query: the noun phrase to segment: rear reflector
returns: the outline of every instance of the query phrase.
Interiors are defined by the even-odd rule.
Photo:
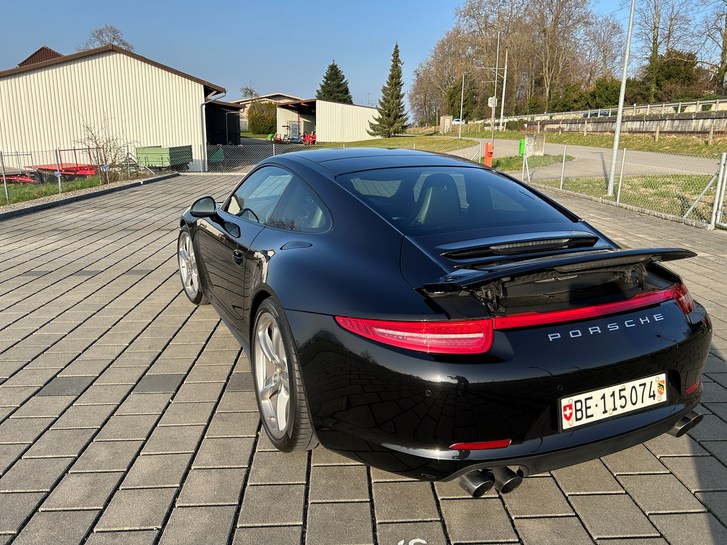
[[[690,395],[694,392],[694,390],[695,392],[701,383],[701,379],[694,384],[690,387],[686,388],[685,393],[688,397]]]
[[[454,450],[484,450],[499,449],[508,447],[511,443],[511,439],[501,439],[503,440],[498,440],[474,442],[469,442],[457,443],[450,446],[449,449]]]
[[[429,353],[452,354],[473,354],[486,352],[490,349],[493,337],[492,325],[492,319],[465,321],[413,322],[397,321],[388,321],[343,317],[336,317],[336,321],[345,329],[361,336],[393,346]]]
[[[550,312],[529,312],[483,319],[462,321],[390,321],[336,316],[336,321],[343,328],[358,335],[384,344],[427,353],[444,354],[475,354],[487,352],[492,346],[495,330],[505,330],[571,322],[608,316],[660,304],[669,300],[675,300],[682,311],[688,315],[694,308],[695,304],[687,288],[681,283],[664,290],[645,292],[627,300],[604,304]]]

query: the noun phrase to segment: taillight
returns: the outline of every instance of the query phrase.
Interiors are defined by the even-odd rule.
[[[609,316],[659,304],[669,300],[674,300],[685,314],[690,314],[696,305],[685,285],[680,283],[664,290],[645,292],[626,300],[603,304],[549,312],[529,312],[476,320],[460,321],[390,321],[336,316],[336,321],[345,329],[358,335],[392,346],[428,353],[451,354],[474,354],[487,352],[491,348],[495,331],[564,323]]]
[[[683,284],[678,284],[671,288],[671,292],[678,305],[685,314],[689,314],[695,309],[695,303],[687,287]]]
[[[429,353],[452,354],[473,354],[487,352],[492,345],[493,335],[492,319],[461,321],[389,321],[343,317],[336,317],[336,321],[345,329],[361,336],[393,346]]]

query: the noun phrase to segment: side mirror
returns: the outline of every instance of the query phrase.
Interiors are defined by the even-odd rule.
[[[209,217],[215,214],[217,210],[217,205],[215,200],[211,197],[207,196],[199,199],[192,204],[190,208],[190,212],[192,216],[200,218],[203,217]]]

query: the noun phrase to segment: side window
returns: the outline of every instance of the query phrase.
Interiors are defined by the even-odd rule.
[[[227,212],[253,222],[267,223],[281,197],[293,178],[292,174],[280,168],[271,166],[261,168],[247,177],[230,198],[226,206]]]
[[[330,225],[330,219],[323,206],[307,185],[299,179],[294,179],[290,184],[271,217],[267,223],[271,227],[293,231],[313,233],[327,230]]]

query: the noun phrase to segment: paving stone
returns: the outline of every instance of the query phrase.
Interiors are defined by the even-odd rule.
[[[119,404],[127,395],[134,385],[92,385],[77,399],[76,404],[81,405],[106,404]]]
[[[718,383],[703,381],[704,391],[701,399],[701,403],[708,404],[722,402],[727,402],[727,388]]]
[[[72,467],[71,472],[125,471],[130,467],[132,462],[143,445],[143,441],[129,441],[95,442],[90,443]]]
[[[364,466],[361,462],[356,461],[321,446],[319,446],[312,451],[312,466],[320,465],[318,466],[337,465],[349,465]]]
[[[76,457],[85,447],[90,441],[96,430],[83,429],[61,430],[50,429],[41,436],[24,455],[25,458],[72,457]]]
[[[559,485],[566,494],[621,493],[623,490],[612,474],[608,471],[601,460],[594,460],[554,471],[552,473]]]
[[[57,372],[55,369],[39,368],[23,368],[16,373],[11,377],[7,379],[3,382],[3,388],[18,387],[42,387],[49,381],[53,379]]]
[[[50,425],[54,419],[52,418],[15,418],[11,417],[0,423],[0,444],[25,443],[30,443],[37,439]]]
[[[71,429],[98,428],[102,427],[116,408],[115,404],[107,405],[73,405],[57,420],[53,424],[51,428],[56,430],[63,429]]]
[[[233,545],[259,545],[263,543],[268,543],[278,545],[301,545],[302,541],[302,526],[298,525],[292,526],[247,527],[238,528],[235,532],[233,541]]]
[[[251,372],[233,372],[227,383],[226,391],[231,392],[254,392],[254,380]]]
[[[141,367],[118,367],[112,366],[104,371],[98,378],[95,383],[96,385],[113,384],[136,384],[139,379],[145,372],[145,368]]]
[[[91,534],[84,545],[155,545],[159,531],[155,530],[145,530],[143,531],[126,531],[98,532]]]
[[[670,545],[667,541],[661,538],[624,538],[622,539],[600,539],[595,542],[599,545]]]
[[[704,511],[703,505],[694,497],[690,491],[671,474],[658,475],[622,475],[619,480],[629,494],[645,513],[650,514],[662,512],[673,512]]]
[[[158,419],[156,415],[123,415],[119,416],[112,416],[103,426],[94,440],[100,441],[137,440],[143,440],[147,438],[153,429]]]
[[[0,385],[0,406],[11,407],[18,407],[30,400],[30,399],[40,388],[32,386],[9,387],[4,385]]]
[[[454,481],[438,481],[434,483],[436,496],[442,499],[470,499],[473,497]],[[484,498],[498,498],[499,494],[494,487],[493,487],[482,496]]]
[[[226,390],[223,394],[216,411],[220,413],[227,412],[257,412],[258,410],[255,393],[251,391],[247,391],[241,392]]]
[[[693,439],[689,435],[685,435],[679,438],[674,437],[668,434],[663,434],[645,443],[646,448],[659,458],[666,456],[692,456],[707,455],[708,453]]]
[[[95,527],[95,531],[129,530],[136,529],[156,529],[161,527],[171,506],[177,489],[165,488],[157,488],[155,489],[140,489],[118,490],[115,494]]]
[[[668,472],[667,468],[643,445],[637,445],[637,446],[603,457],[602,460],[611,472],[617,475],[626,474],[657,473],[663,473]]]
[[[133,391],[135,394],[168,393],[175,393],[186,376],[182,374],[147,374],[137,384]]]
[[[715,415],[704,415],[703,420],[695,427],[686,434],[698,441],[724,439],[727,435],[727,422],[726,422]]]
[[[377,524],[377,535],[379,544],[390,544],[394,545],[403,541],[404,544],[414,543],[415,544],[424,542],[428,545],[447,545],[447,541],[443,529],[441,522],[411,522],[409,523],[383,523]]]
[[[44,396],[42,397],[34,397],[28,400],[12,415],[16,417],[59,417],[73,402],[76,396]],[[0,392],[0,399],[2,395]]]
[[[252,413],[219,413],[214,414],[207,433],[207,437],[252,437],[256,436],[260,423],[258,412]]]
[[[142,454],[186,453],[195,451],[204,431],[204,426],[169,426],[167,427],[159,427],[154,430],[143,449]]]
[[[189,373],[186,379],[188,383],[225,382],[227,382],[230,371],[230,365],[210,365],[208,366],[195,366]]]
[[[570,497],[571,503],[589,532],[594,537],[598,539],[607,538],[639,537],[660,537],[659,533],[629,496],[622,494],[608,494],[606,495],[578,495]]]
[[[725,441],[705,441],[700,444],[717,459],[725,465],[727,466],[727,440]]]
[[[374,483],[372,488],[376,518],[377,522],[398,522],[436,520],[440,518],[431,484],[427,482],[415,482],[408,482]],[[406,497],[406,501],[400,501]]]
[[[525,479],[515,493],[502,495],[509,513],[513,518],[524,517],[564,516],[572,515],[573,512],[565,496],[558,487],[554,479],[547,477],[534,477]]]
[[[0,493],[0,533],[16,533],[20,528],[26,519],[30,518],[36,508],[44,497],[44,493]]]
[[[106,358],[102,359],[77,359],[63,369],[59,373],[59,378],[69,378],[91,377],[95,380],[113,361],[113,358]]]
[[[0,444],[0,476],[17,460],[18,460],[23,453],[30,446],[27,444],[8,444],[6,445]]]
[[[179,374],[186,376],[194,364],[194,357],[170,357],[163,354],[153,364],[148,370],[149,375],[161,375],[168,374],[170,375]]]
[[[500,499],[499,498],[462,499],[442,500],[440,504],[447,532],[452,542],[517,542],[518,540],[510,520]],[[471,522],[477,520],[477,525]]]
[[[103,509],[107,501],[112,496],[124,473],[106,473],[73,473],[67,474],[41,506],[41,510],[63,510],[92,509],[99,510]]]
[[[176,402],[190,401],[205,402],[217,402],[219,398],[224,385],[223,383],[188,384],[184,383],[180,388],[174,398]]]
[[[304,451],[302,452],[285,453],[279,452],[256,452],[249,478],[249,484],[304,484],[306,480],[308,457],[308,453]]]
[[[236,526],[264,526],[287,525],[299,525],[303,523],[303,510],[305,491],[305,485],[267,485],[263,486],[248,486],[245,491],[238,520]]]
[[[197,545],[201,543],[214,543],[223,544],[227,543],[232,530],[236,510],[235,506],[206,506],[202,507],[182,507],[174,509],[170,518],[162,533],[160,545]]]
[[[718,491],[716,492],[699,492],[694,495],[719,519],[721,523],[727,527],[727,491]]]
[[[148,368],[157,358],[159,354],[157,351],[137,351],[131,352],[127,351],[116,358],[113,365],[116,367],[141,367]]]
[[[357,501],[370,501],[367,468],[363,466],[348,465],[344,466],[316,466],[312,468],[310,478],[309,502]]]
[[[370,511],[371,507],[369,502],[361,503],[323,503],[311,504],[308,511],[308,521],[306,533],[306,545],[354,545],[373,543],[373,536]]]
[[[150,414],[160,414],[165,411],[172,398],[171,394],[167,393],[159,394],[145,394],[133,393],[128,396],[118,408],[117,415]]]
[[[179,506],[228,505],[238,505],[243,483],[246,473],[246,469],[193,469],[188,474],[176,503]]]
[[[16,545],[47,545],[48,543],[63,544],[81,543],[86,535],[90,530],[99,512],[94,511],[63,511],[37,512],[12,543]]]
[[[669,457],[661,459],[665,465],[673,472],[675,476],[687,486],[692,492],[699,491],[727,490],[727,468],[713,457],[703,457]]]
[[[721,545],[727,542],[727,529],[710,513],[690,513],[686,514],[654,515],[650,518],[669,543],[683,545]]]
[[[121,484],[121,488],[177,487],[181,485],[190,463],[192,455],[190,452],[183,454],[169,454],[143,455],[136,458],[126,477]]]
[[[32,458],[27,460],[23,459],[18,460],[0,479],[0,492],[47,492],[59,481],[73,461],[71,458]]]
[[[237,468],[248,467],[251,455],[254,445],[254,439],[250,438],[205,438],[202,442],[196,457],[193,463],[193,468]]]
[[[592,542],[591,538],[579,520],[575,516],[569,517],[523,518],[516,518],[515,527],[524,545],[543,545],[588,544]],[[631,545],[643,545],[640,541]]]
[[[207,425],[215,408],[215,403],[178,403],[174,402],[168,407],[158,425],[160,426],[177,425]]]

